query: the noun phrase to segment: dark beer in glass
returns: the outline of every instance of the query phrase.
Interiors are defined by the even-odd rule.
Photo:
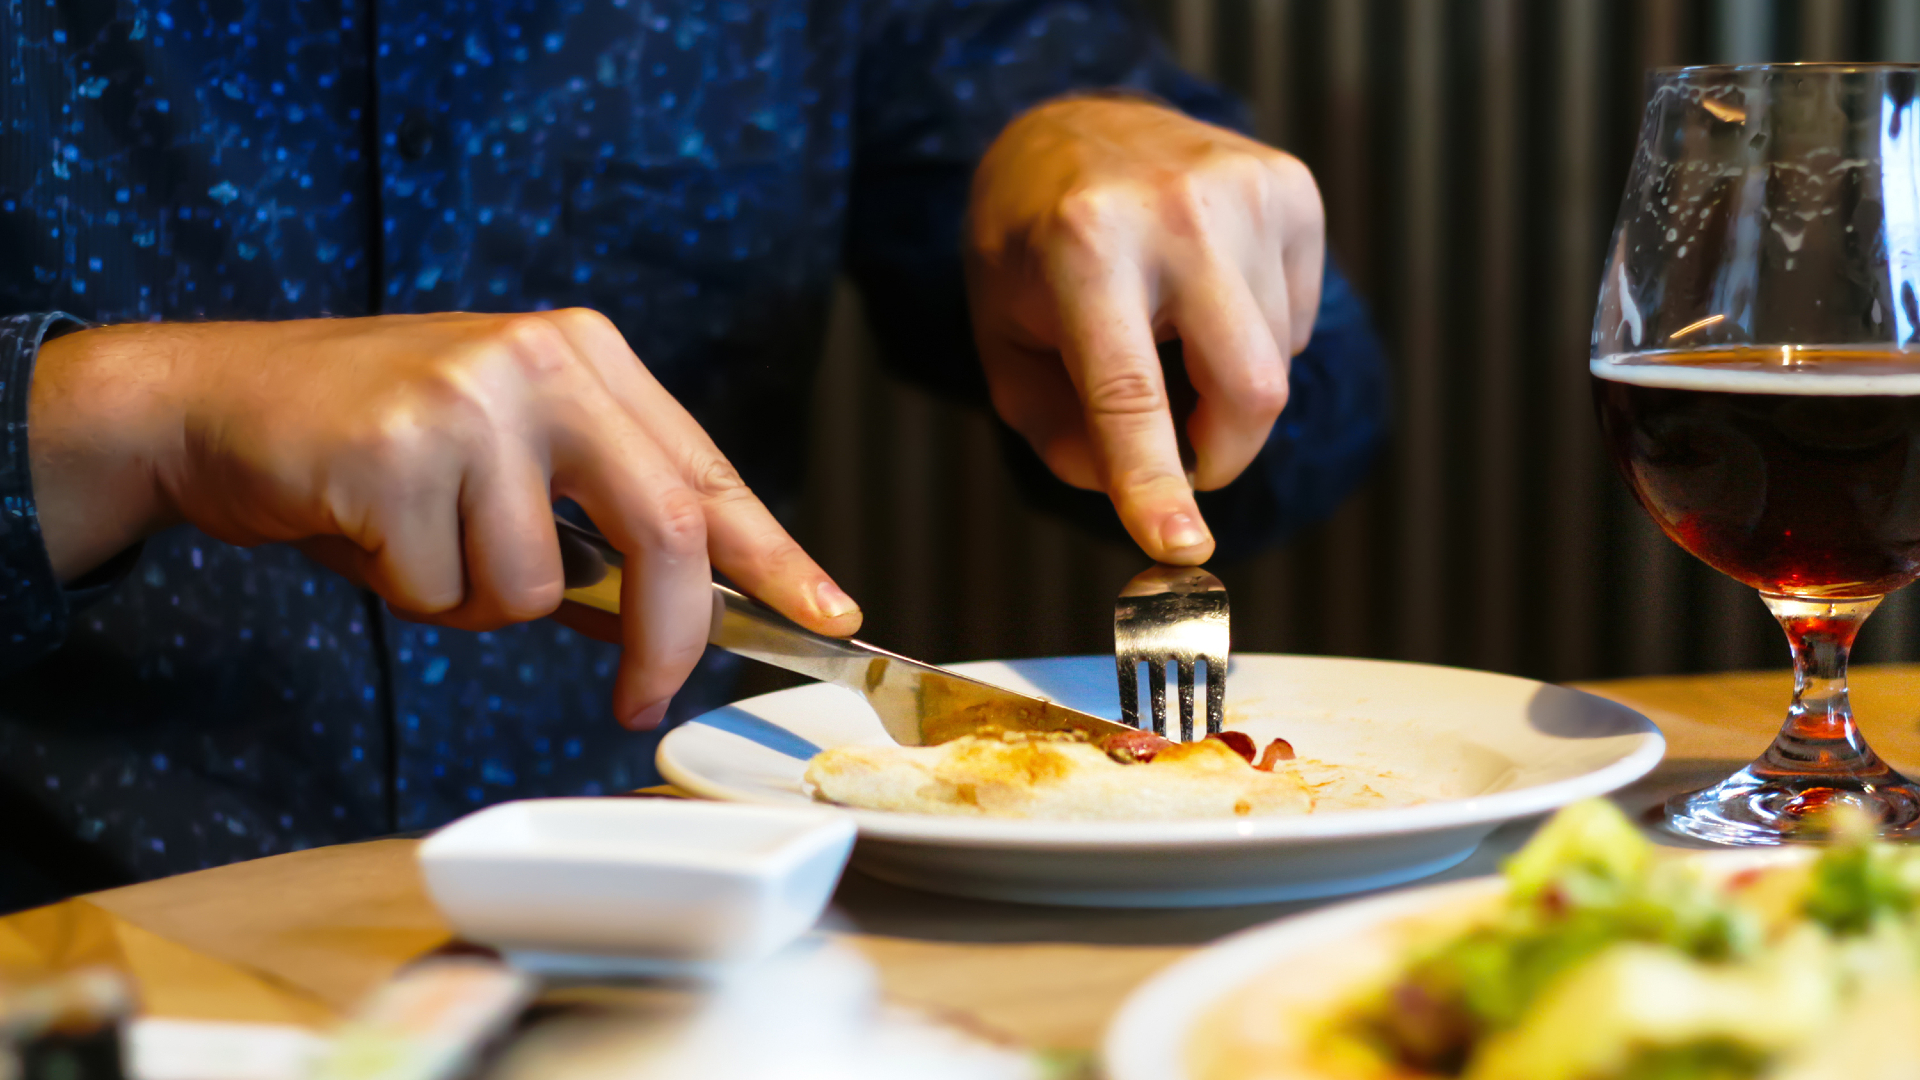
[[[1830,811],[1844,805],[1866,813],[1886,836],[1920,837],[1920,790],[1877,757],[1855,723],[1846,689],[1846,659],[1861,623],[1886,594],[1920,577],[1920,129],[1920,69],[1910,65],[1805,64],[1682,68],[1655,72],[1632,171],[1609,249],[1588,363],[1604,446],[1640,505],[1672,540],[1716,569],[1754,588],[1785,629],[1795,667],[1793,697],[1780,735],[1756,760],[1717,785],[1669,800],[1666,823],[1679,833],[1728,844],[1772,844],[1820,837]]]
[[[1705,350],[1613,359],[1593,364],[1594,389],[1605,447],[1640,504],[1671,539],[1716,569],[1766,594],[1849,599],[1882,596],[1920,576],[1920,358],[1887,351],[1817,349]]]

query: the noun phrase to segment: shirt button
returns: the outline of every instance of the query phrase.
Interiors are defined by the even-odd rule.
[[[415,163],[425,157],[432,150],[434,134],[433,127],[424,110],[416,108],[408,111],[397,130],[397,147],[402,159]]]

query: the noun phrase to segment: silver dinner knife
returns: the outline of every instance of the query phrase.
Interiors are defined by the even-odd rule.
[[[880,649],[856,640],[832,638],[809,631],[743,594],[715,582],[709,643],[737,654],[845,688],[865,697],[891,737],[902,745],[930,745],[987,728],[1029,731],[1078,731],[1099,738],[1136,729]],[[601,640],[618,643],[623,555],[599,535],[556,517],[566,585],[559,621]]]

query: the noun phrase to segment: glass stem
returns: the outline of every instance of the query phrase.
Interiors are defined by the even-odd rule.
[[[1869,747],[1855,723],[1849,701],[1847,675],[1849,653],[1861,624],[1881,599],[1814,599],[1760,594],[1783,627],[1791,645],[1795,674],[1793,702],[1778,736],[1760,757],[1714,786],[1674,797],[1665,805],[1668,827],[1683,835],[1725,844],[1765,845],[1825,839],[1830,835],[1829,812],[1849,806],[1877,820],[1880,835],[1920,839],[1920,789],[1886,764]]]
[[[1766,778],[1840,772],[1868,779],[1890,772],[1863,740],[1853,718],[1847,688],[1847,668],[1850,651],[1861,624],[1880,602],[1880,597],[1853,599],[1808,599],[1761,593],[1762,598],[1788,636],[1794,667],[1794,697],[1778,739],[1751,768],[1758,775]]]

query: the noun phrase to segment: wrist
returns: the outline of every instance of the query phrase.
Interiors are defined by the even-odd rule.
[[[138,324],[81,330],[44,343],[35,362],[28,407],[28,443],[33,490],[41,530],[55,574],[64,584],[83,576],[146,537],[178,520],[161,480],[163,461],[176,454],[181,432],[172,384],[181,328]]]

